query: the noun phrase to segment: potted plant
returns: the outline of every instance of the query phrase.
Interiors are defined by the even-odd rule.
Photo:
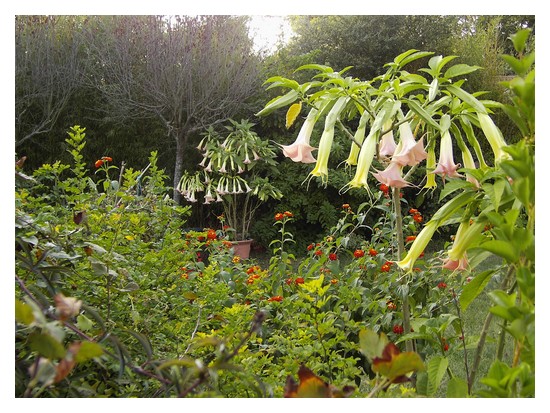
[[[199,165],[202,169],[192,174],[185,171],[177,188],[188,202],[198,202],[197,194],[203,193],[203,203],[220,202],[223,206],[223,215],[220,217],[226,237],[234,243],[237,255],[243,258],[248,258],[251,240],[249,236],[249,229],[257,208],[269,198],[280,199],[283,193],[271,184],[265,174],[266,170],[265,166],[277,166],[275,150],[267,141],[263,141],[251,128],[255,125],[247,120],[235,121],[230,119],[230,125],[225,126],[227,133],[222,135],[212,127],[208,128],[197,148],[202,154],[203,158]],[[246,250],[239,250],[242,244]]]

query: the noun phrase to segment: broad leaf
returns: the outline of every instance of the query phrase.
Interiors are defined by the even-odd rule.
[[[427,367],[428,379],[427,396],[433,396],[436,392],[440,385],[443,377],[447,369],[449,363],[447,357],[436,356],[429,360]]]

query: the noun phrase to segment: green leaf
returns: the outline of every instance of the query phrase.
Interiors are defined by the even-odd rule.
[[[447,389],[446,398],[464,398],[468,397],[468,386],[466,381],[462,379],[457,377],[452,377],[447,384]]]
[[[87,341],[82,342],[78,352],[75,356],[75,360],[78,364],[92,359],[96,357],[100,357],[103,353],[103,348],[97,343]]]
[[[493,253],[505,259],[510,263],[515,263],[518,259],[518,252],[513,245],[507,242],[499,240],[490,240],[480,245],[480,248],[484,249]]]
[[[16,299],[15,304],[15,319],[18,323],[26,325],[30,325],[34,320],[33,309],[28,305]]]
[[[433,396],[439,387],[442,379],[445,373],[448,366],[448,359],[444,357],[440,356],[436,356],[429,360],[427,367],[428,379],[427,396]]]
[[[447,78],[451,78],[462,75],[474,72],[481,68],[480,66],[472,66],[465,64],[458,64],[451,67],[445,72],[444,77]]]
[[[151,344],[149,340],[146,336],[135,331],[130,330],[126,330],[124,331],[135,337],[140,343],[144,349],[147,355],[147,359],[151,359],[153,355],[153,352]]]
[[[462,311],[466,311],[467,308],[484,289],[491,279],[491,277],[495,271],[493,270],[488,270],[479,274],[472,278],[470,282],[465,285],[463,290],[460,296],[459,300]]]
[[[398,58],[394,59],[394,62],[399,64],[400,67],[404,67],[406,65],[411,62],[419,59],[425,57],[433,55],[433,52],[417,52],[410,54],[407,51],[408,55],[404,57],[402,57],[399,62],[398,60],[397,62]],[[402,55],[399,56],[403,56],[403,53]]]
[[[440,201],[450,194],[456,191],[467,187],[471,187],[473,185],[467,181],[455,179],[456,180],[451,180],[445,183],[445,187],[441,190],[440,197]]]
[[[51,335],[35,332],[28,337],[28,340],[30,349],[49,359],[62,359],[65,355],[66,351],[62,344],[58,341]]]
[[[77,316],[77,325],[79,329],[85,332],[90,330],[93,326],[93,322],[83,314],[81,314]]]
[[[369,329],[362,329],[359,334],[359,344],[360,350],[367,358],[370,362],[376,357],[380,357],[385,347],[388,343],[388,340],[385,334],[382,333],[379,335],[375,332]]]
[[[266,115],[272,112],[277,109],[291,104],[298,98],[299,92],[296,90],[292,90],[284,95],[275,98],[268,102],[264,108],[260,112],[256,113],[256,116],[261,116]]]
[[[511,35],[510,38],[512,41],[515,49],[518,53],[522,53],[524,51],[526,42],[529,37],[531,30],[529,29],[521,29],[523,30],[518,30],[516,33]]]
[[[411,110],[415,113],[427,123],[435,129],[439,131],[440,129],[440,125],[432,118],[428,112],[424,109],[415,101],[406,99],[405,101]]]
[[[454,85],[446,85],[447,90],[467,104],[472,107],[475,111],[483,114],[487,114],[487,111],[484,105],[472,95],[461,88]]]

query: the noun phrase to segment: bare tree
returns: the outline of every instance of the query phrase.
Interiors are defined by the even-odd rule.
[[[169,18],[161,16],[124,16],[108,17],[97,17],[97,25],[89,32],[93,37],[90,42],[97,69],[95,80],[109,103],[109,116],[122,122],[128,122],[135,118],[154,117],[161,119],[169,136],[175,140],[176,146],[174,176],[174,188],[180,181],[190,137],[209,126],[225,121],[243,109],[244,103],[259,86],[259,60],[252,50],[252,42],[248,36],[245,16],[177,16]],[[174,189],[174,201],[180,202],[180,194]]]
[[[51,131],[74,91],[79,84],[82,73],[82,61],[79,56],[81,49],[81,39],[78,28],[82,22],[80,18],[57,16],[16,16],[15,33],[16,58],[15,87],[15,121],[16,131],[15,142],[16,148],[25,142],[36,138],[40,135]]]

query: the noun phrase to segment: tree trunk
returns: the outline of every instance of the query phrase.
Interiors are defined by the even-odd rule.
[[[177,191],[177,187],[182,176],[183,172],[183,166],[184,156],[186,148],[187,142],[187,135],[184,133],[179,133],[176,138],[176,155],[174,171],[173,190],[173,200],[179,205],[181,202],[181,192]]]

